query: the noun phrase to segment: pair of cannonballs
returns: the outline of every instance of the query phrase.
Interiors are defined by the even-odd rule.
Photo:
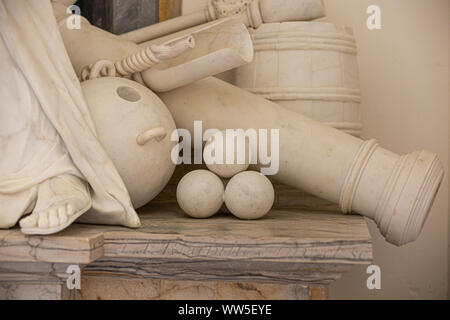
[[[195,170],[185,175],[178,184],[176,193],[178,204],[185,213],[194,218],[208,218],[216,214],[222,208],[224,203],[229,212],[238,218],[250,220],[259,219],[266,215],[272,207],[274,202],[274,190],[272,184],[269,179],[260,173],[255,171],[246,171],[249,167],[250,151],[247,144],[247,154],[245,164],[223,164],[226,162],[207,164],[209,170]],[[215,134],[205,145],[204,154],[205,160],[210,145],[216,136]],[[224,151],[224,157],[225,159],[227,150]],[[221,178],[230,180],[224,182]]]

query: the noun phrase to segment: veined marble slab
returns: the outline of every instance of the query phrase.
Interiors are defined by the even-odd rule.
[[[87,264],[103,256],[104,255],[103,238],[102,232],[97,230],[95,226],[88,228],[80,228],[81,225],[75,224],[63,232],[50,236],[28,236],[22,233],[19,228],[8,230],[0,230],[0,261],[17,262],[39,262],[62,263]]]
[[[90,300],[131,300],[135,299],[146,300],[245,300],[298,300],[325,299],[326,295],[322,287],[316,286],[312,288],[299,284],[290,284],[286,285],[272,284],[244,283],[217,282],[205,281],[200,282],[192,281],[179,281],[155,279],[139,280],[108,279],[92,277],[83,277],[82,290],[78,292],[77,299]]]
[[[186,260],[197,259],[257,260],[262,261],[345,263],[369,263],[372,258],[371,242],[364,219],[359,216],[346,216],[336,213],[322,213],[310,211],[290,210],[273,210],[264,219],[253,221],[240,220],[226,214],[220,214],[210,219],[192,219],[183,214],[179,208],[170,204],[156,207],[149,206],[141,211],[143,226],[137,230],[110,227],[104,234],[105,257],[169,258]]]
[[[315,263],[368,264],[372,259],[372,249],[371,238],[363,217],[354,215],[298,209],[272,210],[264,219],[253,221],[239,220],[230,215],[222,214],[207,220],[197,220],[185,216],[175,204],[151,204],[139,211],[143,226],[137,229],[109,226],[97,226],[76,224],[54,236],[28,236],[21,234],[18,229],[0,231],[0,261],[71,263],[87,264],[101,257],[163,259],[172,259],[184,261],[212,261],[216,260],[288,263]]]

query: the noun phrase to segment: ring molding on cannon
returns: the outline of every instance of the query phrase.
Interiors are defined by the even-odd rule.
[[[387,241],[399,246],[417,240],[443,178],[443,167],[436,154],[426,151],[415,152],[402,156],[396,154],[379,146],[375,140],[365,141],[308,118],[218,79],[211,77],[187,86],[159,95],[172,114],[178,128],[184,128],[194,134],[194,121],[202,120],[204,129],[279,129],[279,172],[272,178],[285,184],[305,191],[311,194],[338,204],[344,213],[356,212],[374,220]],[[260,169],[261,165],[253,168]]]

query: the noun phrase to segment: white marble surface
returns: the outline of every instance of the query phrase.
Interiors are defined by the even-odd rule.
[[[249,29],[254,45],[255,57],[252,62],[233,71],[231,82],[238,86],[287,108],[359,137],[362,128],[360,107],[361,101],[361,95],[359,82],[356,43],[351,30],[347,28],[340,28],[330,23],[320,22],[286,22],[263,24],[257,30]]]
[[[175,166],[171,158],[171,153],[177,142],[173,135],[176,130],[175,124],[169,111],[159,98],[148,88],[134,81],[115,77],[105,77],[82,82],[81,86],[92,115],[97,131],[98,138],[107,153],[111,158],[125,184],[134,208],[139,208],[151,201],[156,195],[160,193],[172,176]],[[108,223],[97,216],[91,216],[87,222],[96,223]]]
[[[0,292],[5,298],[16,299],[30,296],[34,299],[74,299],[75,291],[60,290],[58,285],[65,285],[68,265],[76,264],[82,268],[82,288],[77,297],[87,299],[135,298],[148,299],[200,299],[204,298],[221,299],[232,299],[238,297],[245,299],[323,299],[325,295],[324,285],[336,280],[355,265],[371,263],[372,257],[372,246],[366,223],[362,217],[327,211],[321,212],[302,209],[274,210],[259,221],[243,221],[222,213],[212,219],[200,220],[189,218],[174,204],[160,205],[155,203],[139,210],[144,225],[138,230],[110,226],[74,225],[57,235],[49,236],[25,236],[18,230],[0,231]]]
[[[252,28],[257,28],[264,22],[303,21],[323,17],[325,14],[325,8],[322,0],[242,0],[238,1],[232,0],[212,0],[196,1],[190,0],[181,4],[183,16],[174,18],[143,28],[129,32],[120,37],[137,43],[141,43],[159,38],[213,21],[228,18],[232,18],[237,20]],[[191,3],[192,6],[187,14],[186,9]]]
[[[273,210],[264,219],[253,221],[240,220],[225,214],[220,214],[212,219],[200,220],[189,218],[174,204],[161,205],[151,204],[139,210],[144,225],[138,230],[111,226],[96,226],[76,224],[55,236],[28,236],[21,234],[19,230],[0,231],[0,261],[76,263],[89,264],[102,257],[111,258],[139,258],[192,260],[198,259],[239,261],[243,259],[257,260],[260,256],[266,261],[300,263],[311,263],[315,262],[330,263],[364,264],[370,262],[372,258],[370,235],[363,217],[353,215],[344,215],[334,212],[316,212],[306,209]]]
[[[0,228],[7,228],[15,225],[23,215],[32,212],[31,216],[21,222],[23,231],[30,234],[46,234],[58,232],[71,224],[81,215],[107,215],[118,224],[137,227],[140,221],[131,205],[130,198],[121,178],[97,139],[95,129],[77,79],[67,55],[63,42],[59,34],[55,32],[58,28],[50,2],[4,0],[0,8],[1,14],[4,18],[0,20],[0,55],[2,59],[0,79],[0,93],[2,97],[2,105],[0,109],[0,144],[2,152],[0,163],[0,198],[2,205],[0,216]],[[88,191],[87,182],[91,187]]]
[[[436,154],[426,151],[418,151],[402,156],[380,147],[375,139],[365,141],[313,120],[216,78],[210,77],[184,87],[158,95],[172,112],[177,127],[187,129],[194,135],[194,122],[199,119],[203,119],[203,130],[214,129],[274,129],[279,130],[279,171],[273,176],[275,180],[338,204],[344,213],[355,212],[375,220],[381,232],[389,242],[400,246],[415,240],[419,235],[443,178],[443,167]]]

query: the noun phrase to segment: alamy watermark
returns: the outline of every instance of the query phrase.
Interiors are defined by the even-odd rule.
[[[368,289],[371,290],[380,290],[381,288],[381,268],[377,265],[370,265],[367,269],[367,274],[371,274],[370,275],[367,280],[366,284]]]
[[[67,6],[66,13],[70,15],[66,20],[66,27],[71,30],[77,30],[81,29],[81,10],[79,6],[75,5],[72,5],[68,7]]]
[[[66,285],[69,290],[80,290],[81,288],[81,268],[77,265],[71,265],[67,268],[66,272],[69,276],[66,281]]]
[[[379,30],[382,28],[381,15],[381,8],[377,5],[371,5],[367,8],[366,12],[369,16],[366,23],[368,29],[371,30]]]
[[[280,148],[279,143],[279,129],[229,129],[222,131],[218,129],[208,129],[203,133],[203,121],[194,121],[193,138],[191,132],[186,129],[178,129],[173,132],[171,136],[171,141],[177,141],[178,143],[173,149],[171,155],[172,162],[177,165],[183,164],[224,164],[228,165],[239,164],[245,164],[247,160],[252,166],[257,164],[261,166],[260,172],[265,175],[274,175],[278,173],[279,167],[279,152]],[[210,142],[203,150],[203,143],[210,141]]]

